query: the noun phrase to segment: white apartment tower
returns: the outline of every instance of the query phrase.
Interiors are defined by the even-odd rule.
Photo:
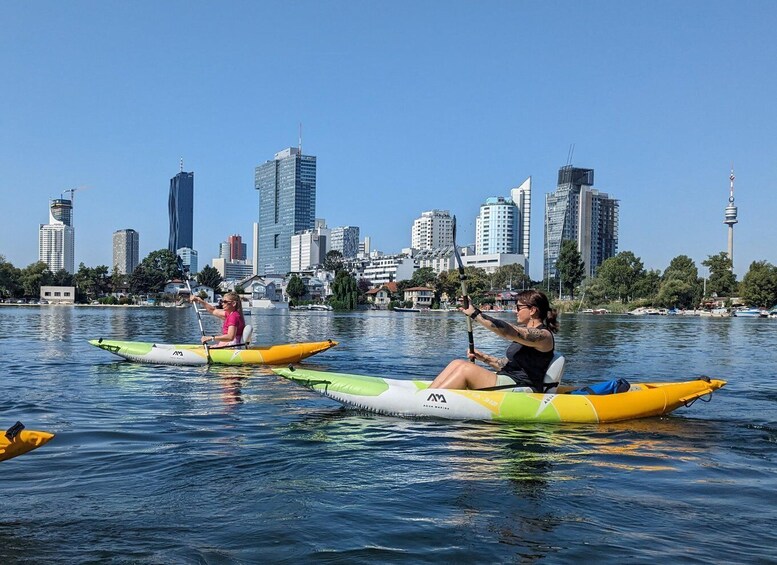
[[[411,243],[411,247],[418,250],[436,249],[453,245],[453,220],[448,210],[432,210],[423,212],[421,216],[414,221],[412,228]]]
[[[55,272],[64,269],[71,274],[75,274],[74,249],[74,228],[72,224],[73,215],[72,211],[73,205],[72,200],[62,198],[50,200],[50,219],[49,224],[39,224],[39,260],[47,264],[50,271]]]
[[[131,274],[139,264],[139,235],[137,231],[133,229],[122,229],[113,232],[113,266],[119,273],[124,275]]]
[[[291,272],[299,272],[311,269],[312,267],[323,264],[329,249],[329,242],[331,234],[331,230],[327,228],[322,220],[316,219],[316,227],[311,230],[306,230],[291,236]]]
[[[499,254],[522,254],[528,261],[530,248],[531,187],[531,176],[518,187],[511,189],[509,198],[505,197],[490,197],[481,205],[479,215],[476,219],[475,255]]]

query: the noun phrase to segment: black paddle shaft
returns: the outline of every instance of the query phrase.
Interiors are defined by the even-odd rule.
[[[461,287],[463,305],[466,310],[469,306],[469,303],[466,282],[467,278],[461,257],[458,250],[458,246],[456,242],[456,218],[454,215],[452,225],[452,230],[454,253],[458,266],[459,276]],[[467,325],[469,353],[474,356],[474,342],[472,323],[472,319],[467,315],[466,321]],[[474,364],[474,357],[471,360]]]

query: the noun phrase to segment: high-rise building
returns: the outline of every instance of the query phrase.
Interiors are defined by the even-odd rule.
[[[212,266],[218,271],[222,278],[226,281],[232,282],[243,279],[253,274],[253,266],[250,262],[243,260],[235,260],[231,261],[224,258],[214,258],[212,261]]]
[[[236,234],[228,237],[227,242],[229,246],[231,260],[246,260],[247,250],[247,244],[242,243],[242,237]]]
[[[418,250],[436,249],[449,246],[453,244],[453,220],[448,210],[432,210],[423,212],[421,216],[414,221],[411,233],[411,247]]]
[[[522,254],[527,260],[529,256],[530,234],[531,176],[518,187],[511,189],[511,197],[490,197],[481,205],[479,215],[476,219],[475,253],[479,255],[496,254]]]
[[[359,249],[357,255],[359,257],[369,257],[371,252],[371,236],[365,236],[364,240],[359,243]]]
[[[50,215],[49,224],[39,224],[39,260],[47,264],[50,271],[54,272],[64,269],[71,274],[75,274],[74,247],[73,206],[72,200],[60,198],[51,200],[49,209]]]
[[[184,267],[187,269],[190,275],[198,274],[198,252],[188,247],[184,247],[176,250],[176,255],[180,257]]]
[[[193,217],[194,195],[194,173],[181,171],[171,179],[168,204],[169,218],[169,232],[168,249],[173,252],[181,248],[193,248]]]
[[[252,255],[253,275],[258,275],[258,262],[259,264],[258,255],[259,225],[257,221],[252,224]]]
[[[575,241],[584,263],[587,277],[595,276],[597,270],[604,260],[617,255],[619,204],[618,200],[593,188],[594,170],[578,168],[568,165],[560,168],[556,191],[546,195],[545,212],[544,261],[543,275],[545,279],[558,278],[557,263],[562,243],[565,239]]]
[[[274,158],[255,168],[255,187],[259,192],[259,219],[257,233],[257,257],[256,274],[285,274],[291,270],[291,239],[293,234],[314,228],[316,201],[316,156],[303,155],[298,148],[288,148],[276,154]]]
[[[132,273],[139,264],[139,235],[137,231],[133,229],[122,229],[113,232],[113,266],[119,273],[127,275]]]
[[[324,263],[327,254],[329,250],[329,243],[331,231],[322,223],[317,220],[317,226],[312,230],[307,230],[293,235],[291,239],[291,265],[290,270],[293,272],[300,272]]]
[[[359,236],[360,232],[359,227],[353,226],[345,226],[341,227],[336,227],[331,229],[330,242],[330,250],[340,251],[345,259],[355,258],[359,252]]]
[[[531,177],[528,177],[519,187],[511,189],[511,198],[518,209],[520,217],[519,230],[518,253],[524,255],[528,262],[530,255],[530,238],[531,216]]]

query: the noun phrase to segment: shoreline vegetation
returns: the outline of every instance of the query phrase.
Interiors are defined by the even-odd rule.
[[[557,310],[560,315],[574,315],[578,314],[587,316],[594,315],[628,315],[636,309],[645,308],[641,301],[625,304],[618,302],[606,304],[594,310],[581,308],[581,301],[563,300],[551,304]],[[60,308],[64,307],[111,308],[144,308],[148,309],[171,308],[187,309],[191,307],[187,304],[92,304],[70,303],[47,304],[31,303],[0,302],[0,307],[49,307]],[[710,310],[698,308],[680,310],[673,312],[679,315],[694,316],[710,315]],[[458,308],[442,308],[440,309],[420,309],[417,313],[424,313],[445,314],[458,312]],[[390,309],[378,309],[367,307],[360,307],[348,312],[394,312]],[[511,309],[484,309],[483,311],[488,313],[509,315],[515,312]],[[287,312],[287,308],[273,309],[253,308],[260,311]],[[300,310],[294,309],[290,311],[321,314],[319,309]],[[721,317],[734,317],[728,313]]]
[[[742,307],[776,310],[777,305],[777,267],[766,261],[754,261],[741,281],[737,281],[727,254],[723,252],[710,256],[700,264],[709,270],[708,276],[701,276],[695,262],[685,254],[675,257],[664,271],[645,269],[640,258],[627,250],[603,261],[592,278],[585,277],[581,257],[571,249],[558,263],[558,276],[552,280],[532,281],[520,265],[507,265],[490,272],[472,266],[464,269],[470,299],[484,311],[510,311],[520,289],[535,288],[544,290],[559,313],[626,313],[645,308],[670,310],[674,313],[704,312]],[[16,268],[0,255],[0,297],[16,304],[39,302],[42,286],[75,288],[75,302],[80,305],[124,305],[174,307],[178,292],[174,286],[182,275],[175,255],[164,248],[150,253],[130,275],[110,274],[107,266],[87,267],[82,262],[74,275],[62,269],[52,274],[42,261],[21,269]],[[430,267],[417,268],[408,280],[376,284],[355,274],[339,252],[331,251],[317,276],[303,277],[292,273],[277,286],[291,306],[318,305],[341,311],[370,309],[373,304],[403,311],[431,306],[441,308],[460,299],[460,274],[454,269],[438,273]],[[215,269],[206,266],[196,276],[197,283],[215,294],[233,290],[243,295],[248,279],[226,283]]]

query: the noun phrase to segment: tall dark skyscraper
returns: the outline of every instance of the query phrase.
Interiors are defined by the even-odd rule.
[[[259,192],[259,218],[256,241],[258,262],[255,266],[257,274],[285,274],[291,270],[291,236],[301,231],[314,229],[315,220],[316,190],[316,156],[303,155],[298,148],[288,148],[276,154],[273,160],[267,162],[255,168],[255,187]]]
[[[193,208],[194,172],[181,172],[171,179],[168,204],[169,216],[169,232],[168,249],[174,253],[181,248],[193,248]]]

